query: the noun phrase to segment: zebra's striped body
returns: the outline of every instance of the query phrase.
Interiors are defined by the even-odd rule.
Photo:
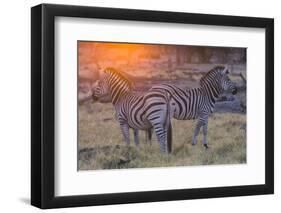
[[[119,72],[112,68],[106,68],[101,76],[97,87],[95,87],[92,98],[97,99],[105,95],[109,94],[116,111],[117,118],[119,122],[126,144],[130,144],[129,129],[130,128],[134,129],[135,142],[138,146],[138,130],[147,130],[152,128],[154,129],[162,152],[170,152],[171,137],[169,137],[171,132],[171,125],[170,120],[171,116],[170,109],[170,95],[165,92],[156,90],[143,93],[131,91],[131,82]]]
[[[195,145],[197,141],[197,137],[201,127],[203,127],[203,140],[202,142],[205,147],[208,148],[206,136],[207,136],[207,132],[208,118],[214,109],[215,103],[218,97],[225,91],[231,91],[234,95],[237,91],[235,84],[231,82],[228,76],[228,70],[223,66],[217,66],[209,71],[206,75],[201,78],[199,87],[190,89],[185,89],[175,85],[169,84],[168,83],[154,86],[151,89],[151,91],[163,91],[167,92],[171,95],[172,99],[171,101],[173,106],[173,116],[175,119],[182,120],[198,119],[194,134],[192,141],[192,144]]]

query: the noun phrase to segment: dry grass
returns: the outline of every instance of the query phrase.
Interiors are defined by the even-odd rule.
[[[105,104],[97,103],[79,106],[79,158],[78,170],[106,169],[129,168],[162,167],[173,166],[207,165],[222,164],[237,164],[246,163],[246,131],[240,127],[246,123],[246,116],[241,114],[225,113],[218,113],[211,116],[209,120],[208,137],[208,142],[210,147],[207,151],[201,146],[202,132],[200,132],[196,146],[191,146],[191,141],[195,126],[195,121],[191,120],[187,121],[183,121],[173,120],[173,150],[171,154],[167,156],[160,154],[160,150],[154,133],[152,141],[152,145],[146,144],[145,135],[142,130],[140,134],[140,150],[135,147],[131,131],[131,146],[126,146],[123,140],[118,123],[115,119],[114,111],[111,103]]]

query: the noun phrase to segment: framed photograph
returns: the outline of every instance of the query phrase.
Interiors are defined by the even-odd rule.
[[[269,194],[274,193],[274,20],[269,18],[246,17],[108,8],[43,4],[31,8],[31,91],[32,128],[31,151],[31,204],[40,208],[52,208],[176,200]]]

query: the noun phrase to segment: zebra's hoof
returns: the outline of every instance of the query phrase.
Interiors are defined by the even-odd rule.
[[[206,148],[204,149],[208,149],[209,148],[207,144],[202,145]]]

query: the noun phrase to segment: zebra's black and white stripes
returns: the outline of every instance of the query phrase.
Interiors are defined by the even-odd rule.
[[[153,86],[150,91],[164,91],[169,93],[172,97],[171,101],[173,105],[173,116],[175,119],[182,120],[198,119],[197,125],[196,125],[193,138],[192,139],[192,144],[195,145],[197,141],[197,137],[199,133],[201,127],[203,127],[203,140],[202,142],[205,147],[208,148],[207,141],[207,133],[208,119],[209,115],[213,112],[216,101],[220,94],[226,91],[230,91],[234,94],[238,91],[234,83],[229,79],[228,74],[229,74],[228,69],[224,66],[217,66],[209,71],[206,75],[201,78],[199,87],[191,89],[185,89],[175,85],[169,84],[164,84]]]
[[[108,68],[103,71],[100,77],[98,84],[94,89],[93,94],[93,99],[98,99],[109,94],[116,111],[117,116],[124,139],[127,144],[130,144],[129,129],[130,128],[134,129],[134,136],[136,145],[138,145],[138,130],[147,130],[153,128],[156,134],[158,142],[159,142],[161,151],[165,153],[171,151],[171,125],[170,121],[171,117],[170,102],[170,97],[169,93],[155,90],[142,93],[140,92],[131,92],[132,82],[129,80],[117,70],[112,68]]]

